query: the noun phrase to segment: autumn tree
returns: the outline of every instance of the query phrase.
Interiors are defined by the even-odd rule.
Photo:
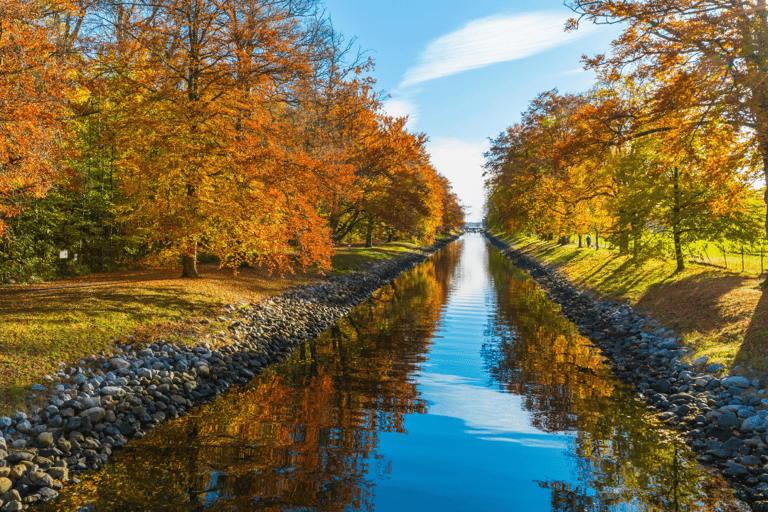
[[[588,1],[576,0],[568,3],[577,15],[569,24],[574,29],[581,20],[603,24],[622,24],[623,32],[613,44],[613,53],[586,58],[587,66],[597,71],[601,80],[606,83],[616,82],[622,75],[638,83],[653,83],[657,100],[654,107],[660,115],[678,110],[680,97],[692,97],[701,109],[703,121],[717,116],[736,127],[748,128],[744,133],[752,137],[762,159],[764,177],[768,177],[768,83],[764,78],[768,72],[768,61],[765,54],[768,44],[768,8],[764,1],[680,0],[647,2],[638,0]]]
[[[68,72],[68,63],[61,51],[59,27],[50,22],[56,17],[66,13],[72,8],[63,0],[56,0],[45,3],[29,0],[9,0],[0,3],[0,237],[7,233],[7,219],[19,213],[23,199],[31,197],[42,197],[50,188],[57,178],[60,168],[57,158],[60,154],[66,96],[71,82]]]
[[[331,250],[323,221],[314,208],[319,199],[313,172],[314,164],[300,148],[300,135],[291,121],[292,87],[307,73],[314,55],[300,16],[311,14],[312,5],[290,2],[161,0],[148,7],[131,6],[114,16],[113,37],[102,53],[101,64],[114,118],[108,140],[114,146],[125,202],[119,210],[135,228],[135,232],[164,262],[182,256],[185,276],[196,276],[196,252],[203,250],[234,266],[246,259],[285,269],[296,255],[300,263],[326,262]]]

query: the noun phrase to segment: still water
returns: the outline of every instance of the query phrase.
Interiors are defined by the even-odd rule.
[[[611,376],[601,357],[522,272],[512,266],[479,234],[468,234],[383,289],[316,341],[297,349],[292,358],[261,375],[245,388],[230,392],[184,418],[164,424],[115,455],[107,467],[61,495],[52,510],[301,511],[413,510],[418,511],[732,511],[723,482],[697,467],[692,455],[673,433],[658,426],[640,403]]]

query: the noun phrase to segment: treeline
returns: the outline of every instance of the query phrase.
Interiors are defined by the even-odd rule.
[[[747,246],[764,243],[766,214],[764,175],[768,158],[768,87],[765,51],[768,38],[767,7],[761,3],[688,0],[649,2],[637,0],[591,1],[569,2],[576,15],[568,25],[574,31],[580,22],[621,23],[624,31],[612,45],[612,53],[586,59],[586,67],[595,71],[599,80],[592,90],[582,94],[561,94],[553,89],[536,97],[520,120],[494,139],[486,155],[487,223],[498,230],[535,232],[551,239],[590,234],[600,242],[606,239],[623,253],[646,254],[673,253],[679,270],[684,269],[686,246],[706,242]]]
[[[386,115],[374,87],[371,60],[352,52],[324,15],[317,0],[111,0],[5,0],[0,9],[0,282],[54,276],[62,263],[72,272],[106,271],[129,263],[168,264],[182,261],[185,276],[194,276],[199,254],[233,267],[244,263],[264,264],[281,271],[295,264],[327,266],[334,242],[404,237],[426,240],[463,224],[463,212],[447,180],[433,168],[425,149],[426,136],[405,130],[406,119]],[[60,263],[60,252],[67,251],[67,259]]]

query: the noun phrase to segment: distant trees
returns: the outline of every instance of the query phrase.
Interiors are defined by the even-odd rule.
[[[77,238],[77,254],[89,247],[89,268],[100,269],[140,256],[152,264],[183,263],[183,276],[196,276],[197,255],[205,252],[234,267],[244,262],[264,264],[282,271],[295,264],[327,266],[334,242],[356,236],[371,240],[375,232],[396,233],[428,240],[443,226],[445,209],[453,211],[452,224],[460,224],[455,196],[432,168],[424,148],[425,136],[407,133],[404,120],[384,116],[370,76],[371,61],[349,55],[350,48],[319,13],[315,0],[223,0],[153,0],[148,3],[84,1],[75,6],[16,0],[0,5],[0,48],[2,80],[0,84],[0,236],[5,235],[0,254],[0,273],[24,275],[20,267],[50,266],[55,248],[70,249]],[[6,220],[22,211],[42,208],[53,223],[33,241],[20,245],[22,221],[10,232]],[[66,230],[81,226],[74,237],[48,236]],[[53,186],[61,201],[41,200]],[[95,225],[81,222],[90,212],[97,212]],[[107,249],[119,238],[122,250]]]

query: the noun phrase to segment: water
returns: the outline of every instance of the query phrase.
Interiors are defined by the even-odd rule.
[[[670,431],[663,429],[610,373],[597,349],[593,348],[526,277],[477,234],[469,234],[385,288],[316,341],[304,346],[289,360],[261,375],[245,388],[230,392],[186,417],[163,425],[114,456],[105,470],[84,478],[82,484],[63,493],[51,510],[294,511],[418,510],[461,511],[733,511],[724,482],[701,469],[683,443]]]

